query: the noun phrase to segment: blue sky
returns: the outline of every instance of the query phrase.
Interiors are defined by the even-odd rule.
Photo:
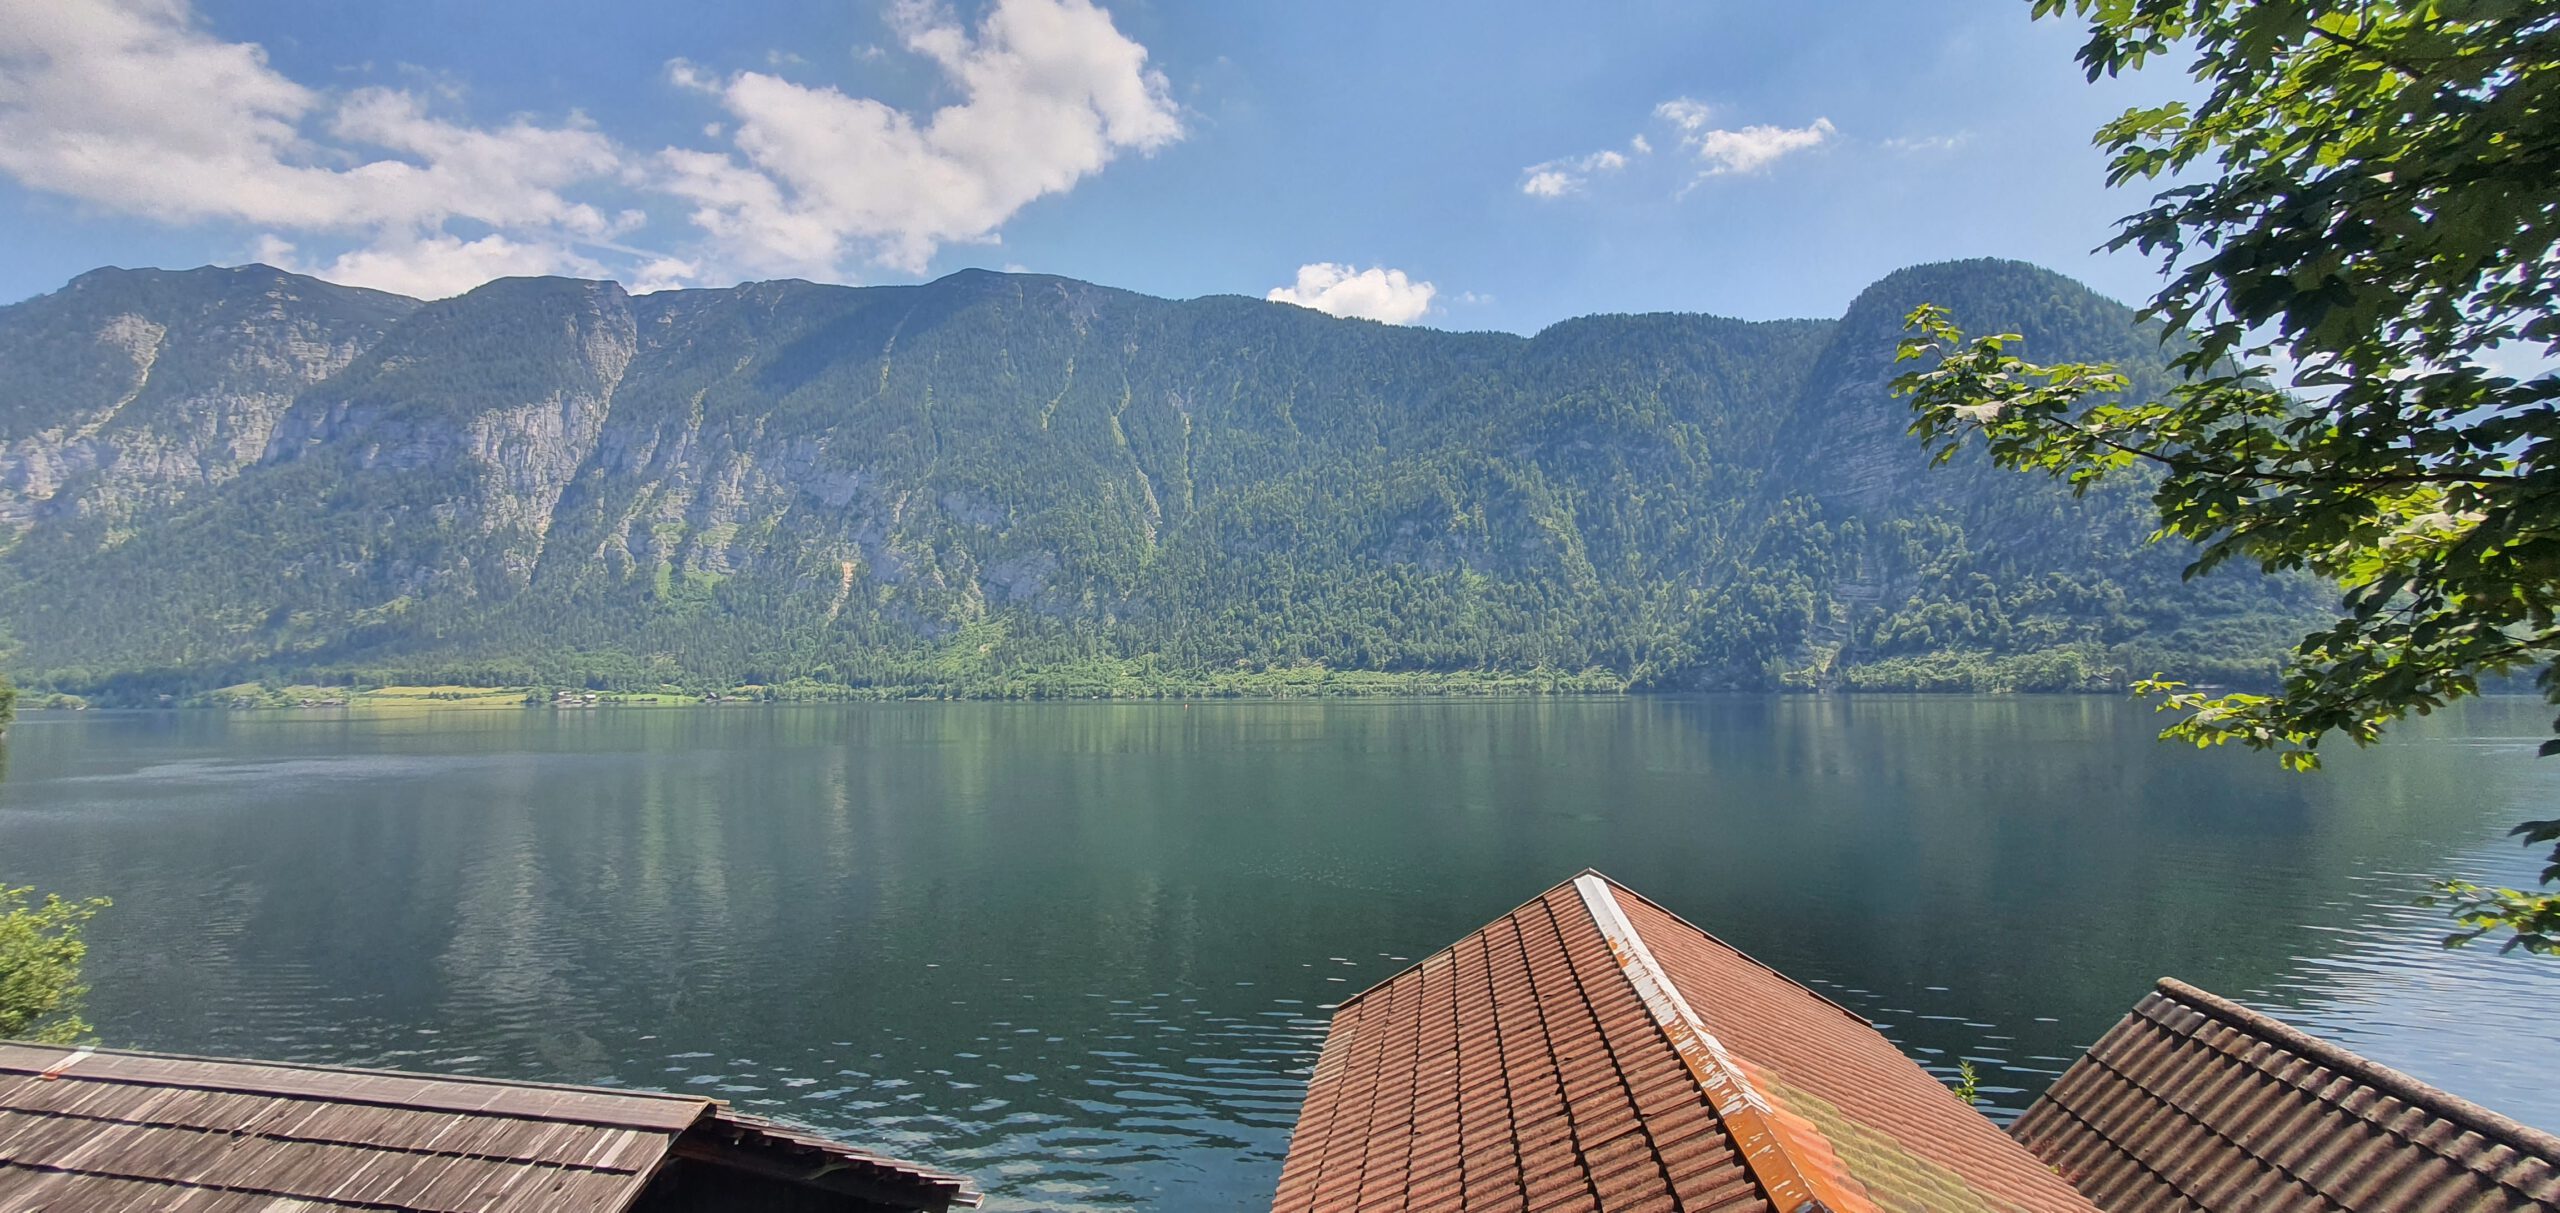
[[[2077,27],[2029,20],[2025,0],[1824,3],[1428,4],[1015,0],[666,3],[650,0],[353,4],[337,0],[0,0],[0,300],[43,293],[91,266],[271,262],[333,279],[433,296],[509,272],[613,276],[642,289],[784,276],[859,283],[911,282],[971,266],[1057,273],[1162,295],[1267,294],[1398,322],[1525,331],[1591,311],[1683,310],[1753,317],[1836,315],[1865,284],[1903,264],[1984,254],[2038,261],[2128,300],[2151,294],[2154,270],[2138,258],[2091,253],[2140,196],[2107,190],[2089,132],[2118,109],[2180,89],[2174,76],[2090,86],[2071,59]]]

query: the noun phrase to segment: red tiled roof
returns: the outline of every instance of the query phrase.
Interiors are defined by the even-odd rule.
[[[2031,1107],[2012,1132],[2102,1206],[2115,1211],[2319,1210],[2328,1213],[2533,1210],[2560,1207],[2560,1141],[2192,986],[2165,979]]]
[[[1340,1007],[1314,1072],[1274,1205],[1282,1213],[1369,1209],[1718,1211],[2091,1210],[2091,1204],[1857,1017],[1595,873],[1584,873]]]

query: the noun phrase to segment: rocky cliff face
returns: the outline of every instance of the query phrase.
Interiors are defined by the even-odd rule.
[[[21,533],[42,518],[93,517],[113,542],[154,512],[182,504],[192,493],[230,479],[263,457],[278,423],[300,393],[340,372],[418,304],[399,296],[342,288],[260,267],[186,273],[103,270],[84,275],[53,296],[0,311],[0,462],[0,525]]]
[[[786,282],[632,297],[611,283],[510,279],[428,306],[266,270],[100,271],[0,314],[0,520],[16,538],[0,561],[0,603],[19,672],[68,686],[141,673],[167,682],[331,669],[640,680],[971,678],[1092,660],[1220,669],[1291,661],[1376,669],[1603,669],[1646,684],[1756,685],[1798,665],[1926,652],[2121,645],[2172,630],[2191,612],[2256,618],[2278,597],[2178,598],[2175,553],[2140,553],[2138,500],[2074,504],[2051,487],[1978,468],[1928,473],[1883,387],[1901,311],[1928,296],[2072,354],[2150,359],[2123,308],[2031,267],[1978,262],[1895,275],[1841,320],[1753,324],[1695,316],[1590,317],[1526,338],[1391,328],[1231,297],[1172,303],[1056,278],[971,272],[919,287],[845,288]]]

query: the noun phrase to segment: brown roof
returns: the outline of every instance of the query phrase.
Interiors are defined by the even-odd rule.
[[[2012,1132],[2106,1209],[2123,1213],[2156,1210],[2492,1211],[2560,1208],[2560,1141],[2192,986],[2165,979],[2040,1097]]]
[[[2085,1199],[1856,1016],[1594,872],[1581,875],[1339,1007],[1312,1078],[1274,1204],[1275,1210],[1813,1210],[2091,1210]]]
[[[751,1172],[758,1182],[804,1183],[824,1169],[821,1186],[873,1207],[929,1209],[978,1201],[965,1179],[896,1161],[738,1113],[706,1097],[0,1043],[0,1210],[183,1209],[193,1213],[278,1209],[393,1209],[486,1213],[499,1210],[612,1211],[630,1208],[658,1176],[678,1163]]]

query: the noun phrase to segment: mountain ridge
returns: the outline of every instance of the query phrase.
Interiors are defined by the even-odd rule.
[[[799,685],[865,693],[1148,693],[1279,667],[1400,675],[1566,672],[1596,686],[2101,686],[2143,661],[2175,659],[2218,679],[2262,678],[2307,603],[2299,583],[2245,577],[2184,587],[2175,551],[2144,548],[2140,485],[2086,497],[1967,461],[1930,471],[1885,388],[1902,310],[1931,294],[1977,325],[2021,329],[2043,356],[2114,357],[2156,380],[2163,358],[2127,308],[2050,272],[2013,262],[1955,262],[1897,270],[1832,320],[1745,321],[1677,312],[1576,317],[1527,335],[1387,326],[1234,295],[1172,301],[1064,278],[967,270],[912,286],[854,287],[787,281],[633,296],[613,282],[519,277],[428,304],[258,267],[93,272],[0,314],[0,611],[11,672],[55,690],[189,689],[260,676],[647,686]]]

